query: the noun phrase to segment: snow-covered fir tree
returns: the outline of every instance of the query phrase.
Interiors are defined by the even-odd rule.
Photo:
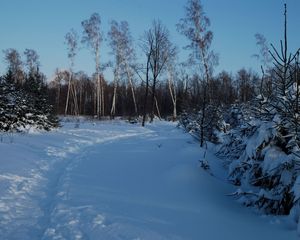
[[[251,104],[252,109],[240,109],[240,116],[249,116],[251,117],[241,118],[239,124],[231,130],[224,138],[218,154],[227,159],[229,171],[229,180],[240,187],[235,194],[242,202],[248,206],[255,206],[267,213],[278,214],[292,214],[297,222],[300,214],[299,207],[299,168],[300,164],[299,111],[299,50],[294,54],[288,54],[287,44],[286,11],[285,9],[285,23],[284,40],[279,51],[272,45],[273,50],[270,53],[274,62],[274,66],[271,70],[272,75],[270,77],[273,83],[273,88],[271,93],[268,97],[261,92]]]
[[[1,77],[0,84],[0,130],[7,132],[22,131],[30,127],[34,127],[40,129],[49,130],[54,127],[58,127],[58,121],[52,112],[52,108],[47,98],[47,89],[44,76],[37,70],[28,74],[23,84],[15,81],[13,72],[10,69],[5,76]]]

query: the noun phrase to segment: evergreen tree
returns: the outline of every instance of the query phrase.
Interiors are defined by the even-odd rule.
[[[45,77],[38,69],[35,71],[30,71],[25,81],[24,85],[24,89],[30,98],[30,102],[28,103],[30,108],[30,117],[36,125],[37,127],[42,129],[49,130],[54,127],[58,127],[58,119],[54,116],[53,112],[53,108],[49,102],[47,90],[47,86],[45,82]]]
[[[16,131],[23,127],[28,123],[26,118],[26,114],[28,110],[29,106],[28,101],[29,103],[29,98],[27,98],[25,92],[21,89],[16,87],[16,82],[15,84],[13,73],[9,70],[5,76],[1,78],[0,85],[0,101],[1,99],[0,108],[0,130],[5,131]]]
[[[13,72],[9,70],[6,75],[1,78],[0,83],[0,130],[8,132],[21,131],[32,126],[40,129],[49,130],[54,127],[58,127],[58,119],[53,115],[51,106],[47,97],[47,86],[45,83],[45,77],[38,71],[30,71],[29,75],[25,79],[24,84],[20,86],[15,80]]]
[[[274,62],[273,74],[272,76],[273,88],[270,96],[265,97],[262,91],[256,100],[254,106],[259,107],[259,111],[253,112],[249,111],[252,116],[245,123],[232,130],[220,151],[221,155],[232,160],[229,166],[229,178],[235,185],[241,185],[241,189],[235,193],[246,205],[258,207],[271,214],[290,214],[292,208],[297,217],[297,222],[299,217],[296,212],[300,209],[300,191],[298,190],[300,179],[299,172],[300,160],[299,115],[299,80],[298,76],[299,62],[299,50],[294,54],[288,54],[287,41],[287,30],[286,7],[285,5],[285,17],[284,40],[279,51],[272,45],[273,52],[270,52]],[[231,154],[231,152],[235,152],[238,148],[238,154]]]

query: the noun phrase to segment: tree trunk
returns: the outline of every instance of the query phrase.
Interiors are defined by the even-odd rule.
[[[93,90],[94,99],[93,97],[94,106],[94,115],[97,115],[98,118],[97,111],[97,89],[98,83],[97,85],[97,81],[96,79],[94,84],[96,85],[94,87],[96,88],[94,89]]]
[[[206,90],[205,88],[204,93],[202,107],[202,115],[200,125],[200,147],[203,147],[204,143],[204,126],[206,114]]]
[[[173,121],[176,121],[177,117],[177,108],[176,110],[177,106],[176,105],[177,101],[176,90],[175,85],[173,79],[172,73],[171,73],[169,69],[169,73],[168,84],[169,90],[171,97],[171,98],[173,105]]]
[[[127,61],[126,64],[126,70],[128,79],[129,85],[131,89],[132,97],[134,105],[135,110],[135,114],[136,116],[138,115],[138,111],[137,106],[135,95],[134,86],[133,84],[131,75],[129,67]]]
[[[57,87],[56,100],[56,113],[59,114],[60,112],[60,92],[61,90],[60,83],[57,83]]]
[[[154,76],[152,88],[151,104],[151,111],[150,118],[150,122],[153,122],[154,117],[155,101],[155,97],[156,83],[156,79]]]
[[[149,87],[149,73],[150,55],[151,57],[150,52],[147,57],[146,75],[146,84],[144,100],[143,112],[143,116],[142,125],[144,128],[145,124],[146,117],[147,111],[147,103]]]
[[[79,104],[79,114],[83,114],[83,106],[82,108],[83,104],[83,87],[81,82],[80,84],[80,89]]]
[[[103,76],[100,76],[100,79],[101,83],[100,81],[101,86],[100,84],[101,94],[101,113],[103,117],[105,114],[105,103],[104,88],[104,81]]]
[[[116,97],[117,93],[118,77],[118,69],[115,69],[114,84],[113,97],[112,101],[112,105],[110,114],[112,119],[114,119],[115,115],[116,107]]]
[[[208,92],[207,88],[210,84],[210,76],[209,71],[208,64],[205,57],[204,49],[202,47],[201,49],[201,53],[203,61],[203,63],[205,71],[205,77],[206,79],[204,83],[203,103],[202,110],[202,116],[200,128],[200,147],[203,147],[204,141],[204,126],[206,115],[206,106],[211,100],[211,96],[208,96],[207,98],[207,92]]]
[[[161,117],[160,110],[159,110],[157,98],[155,96],[155,103],[158,116],[161,121],[162,118]]]
[[[68,86],[67,97],[65,107],[65,111],[64,115],[66,116],[67,114],[69,101],[71,86],[71,73],[69,77]]]
[[[74,82],[73,84],[71,80],[71,94],[73,95],[74,109],[74,115],[78,116],[79,114],[78,102],[76,88]]]
[[[96,104],[97,114],[97,118],[100,119],[101,115],[101,82],[99,74],[99,66],[100,68],[99,59],[99,49],[96,49],[96,55],[95,53],[96,60],[95,58],[96,64],[96,73],[97,77],[96,90]]]

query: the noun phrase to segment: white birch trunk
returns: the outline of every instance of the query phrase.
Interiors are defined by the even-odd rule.
[[[137,116],[138,112],[137,105],[135,95],[134,86],[132,80],[130,69],[126,60],[126,71],[128,79],[129,85],[131,89],[132,96],[135,110],[135,113]]]
[[[173,78],[173,73],[172,75],[171,70],[169,70],[168,73],[169,73],[168,82],[169,91],[170,93],[173,105],[173,120],[174,122],[177,118],[177,104],[176,104],[177,102],[176,89]]]
[[[101,113],[101,82],[99,74],[99,65],[100,67],[99,60],[99,49],[96,49],[96,55],[95,53],[96,60],[95,58],[96,64],[96,73],[97,77],[96,86],[96,103],[97,115],[98,119],[100,119]]]
[[[111,112],[111,117],[113,118],[115,117],[116,105],[116,101],[117,89],[119,78],[118,73],[119,75],[118,70],[118,69],[115,70],[114,83],[114,87],[113,94],[112,105],[111,110],[110,114]]]
[[[69,100],[70,95],[71,83],[71,74],[69,77],[68,86],[67,97],[65,107],[65,117],[67,115]]]
[[[155,103],[156,108],[159,119],[161,120],[161,116],[160,111],[158,106],[158,102],[156,97],[154,97]]]

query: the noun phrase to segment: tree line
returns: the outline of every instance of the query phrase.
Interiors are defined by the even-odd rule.
[[[55,70],[55,76],[50,82],[45,80],[45,76],[39,70],[40,63],[38,53],[31,49],[26,49],[24,53],[25,60],[22,60],[21,55],[16,49],[10,49],[4,50],[4,57],[7,64],[7,72],[12,74],[14,83],[20,88],[26,81],[28,75],[34,76],[37,71],[41,76],[46,98],[56,115],[84,115],[93,116],[99,119],[106,116],[125,116],[129,118],[136,118],[141,117],[143,126],[148,118],[152,121],[156,117],[176,120],[183,112],[201,112],[201,145],[203,145],[207,127],[214,125],[211,120],[217,118],[218,109],[227,107],[234,103],[244,103],[249,101],[259,94],[261,88],[268,84],[268,78],[265,73],[264,81],[252,70],[241,69],[235,75],[224,71],[215,76],[214,69],[218,62],[218,56],[211,48],[213,34],[210,29],[210,19],[205,15],[200,0],[188,0],[185,9],[185,16],[178,21],[177,28],[179,33],[186,37],[189,43],[186,47],[190,54],[187,61],[180,62],[178,58],[178,48],[171,41],[168,29],[158,20],[153,21],[151,27],[144,32],[136,47],[130,32],[129,25],[126,21],[111,21],[109,31],[106,35],[102,31],[101,18],[98,13],[93,13],[88,19],[81,21],[82,33],[78,34],[73,28],[65,34],[65,41],[70,67],[66,70]],[[74,72],[74,66],[81,43],[90,50],[95,66],[95,72],[90,76],[83,71]],[[105,38],[109,41],[113,60],[109,62],[100,61],[102,45]],[[113,80],[107,80],[102,71],[107,68],[111,68],[113,73]],[[257,36],[258,45],[262,48],[266,45],[262,35]],[[144,53],[142,59],[136,57],[138,48]],[[260,52],[259,57],[264,55]]]
[[[168,29],[158,20],[153,21],[151,27],[145,31],[138,43],[138,47],[144,54],[144,59],[137,59],[136,54],[137,48],[133,43],[133,39],[130,33],[129,24],[125,21],[118,22],[113,20],[110,24],[110,31],[105,35],[101,30],[101,18],[98,13],[94,13],[87,19],[81,22],[82,28],[81,38],[72,28],[65,36],[70,66],[68,70],[57,70],[54,78],[49,84],[49,90],[53,105],[57,114],[86,115],[95,116],[99,118],[106,116],[126,116],[132,118],[140,116],[144,125],[147,117],[152,121],[155,116],[161,118],[168,117],[176,120],[183,111],[202,109],[203,116],[207,115],[204,110],[214,101],[214,105],[229,105],[235,102],[246,102],[255,96],[259,83],[258,74],[250,70],[242,69],[235,74],[228,73],[224,71],[217,76],[213,76],[213,70],[218,62],[218,55],[209,49],[214,35],[209,29],[210,20],[204,15],[200,1],[188,1],[186,9],[186,17],[179,20],[177,27],[179,33],[187,37],[192,42],[187,47],[190,52],[189,60],[181,63],[178,59],[178,48],[171,41]],[[91,50],[95,65],[95,72],[91,77],[82,71],[74,73],[73,69],[80,42]],[[107,37],[113,58],[111,62],[100,62],[101,47],[105,36]],[[103,74],[104,68],[111,68],[113,73],[113,81],[108,81]],[[200,19],[193,19],[192,15],[195,10],[201,13]]]

